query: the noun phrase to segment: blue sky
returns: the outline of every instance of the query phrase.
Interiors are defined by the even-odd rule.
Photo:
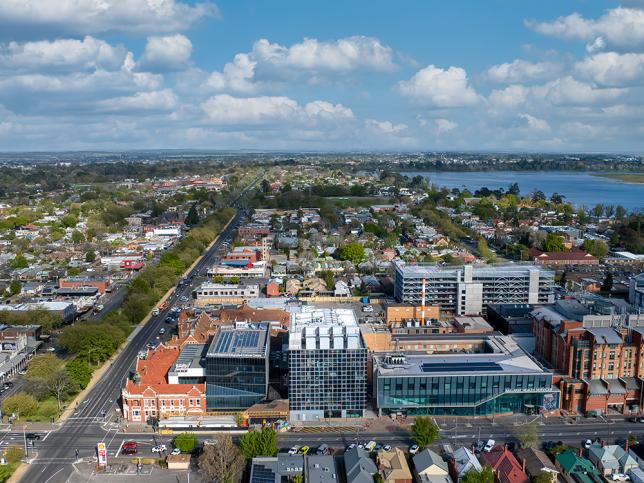
[[[315,150],[466,150],[643,152],[644,144],[644,2],[632,0],[622,5],[612,1],[400,1],[305,2],[149,0],[0,0],[0,150],[177,148]]]

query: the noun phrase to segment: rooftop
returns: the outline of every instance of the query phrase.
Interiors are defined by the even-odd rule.
[[[268,330],[269,328],[267,324],[238,324],[235,326],[224,326],[217,332],[207,352],[207,357],[266,357],[268,350]]]
[[[292,309],[289,338],[289,350],[341,349],[358,349],[363,347],[358,324],[354,311],[350,309],[313,308],[310,305]]]

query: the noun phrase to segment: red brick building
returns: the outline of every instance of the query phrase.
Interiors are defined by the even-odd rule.
[[[580,250],[574,250],[567,252],[544,252],[533,248],[531,251],[531,257],[535,263],[543,265],[556,266],[579,265],[598,265],[599,261],[597,258],[590,254]]]
[[[154,351],[148,351],[146,359],[137,359],[134,379],[128,379],[125,387],[122,391],[123,416],[126,420],[134,422],[145,422],[151,417],[160,419],[171,416],[197,416],[206,414],[206,395],[205,384],[167,384],[167,374],[181,351],[177,348],[169,348],[162,345]]]
[[[60,278],[58,282],[60,288],[64,288],[68,289],[86,287],[96,287],[101,295],[106,293],[107,288],[111,285],[111,281],[109,278],[101,276],[81,275],[63,278]]]

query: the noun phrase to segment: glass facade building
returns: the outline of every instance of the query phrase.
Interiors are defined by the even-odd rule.
[[[206,355],[206,403],[208,411],[245,409],[266,398],[268,383],[268,363],[269,343],[268,326],[262,324],[260,328],[246,327],[222,327],[214,338]]]
[[[374,356],[374,394],[380,414],[385,414],[401,412],[410,415],[454,415],[471,416],[513,413],[534,413],[555,411],[559,406],[559,390],[552,386],[552,374],[544,369],[507,337],[490,335],[486,337],[494,342],[488,345],[490,352],[484,353],[452,354],[425,354],[415,353]]]
[[[317,421],[332,418],[342,418],[363,417],[366,404],[367,380],[367,351],[361,338],[354,312],[349,309],[305,309],[300,312],[293,313],[289,335],[289,412],[291,421]]]

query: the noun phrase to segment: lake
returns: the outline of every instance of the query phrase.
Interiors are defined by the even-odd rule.
[[[435,185],[462,189],[466,187],[472,192],[483,187],[487,187],[492,190],[502,188],[507,190],[512,183],[518,183],[522,195],[528,195],[534,191],[541,190],[548,198],[555,192],[564,195],[566,200],[576,206],[591,208],[599,203],[606,204],[621,205],[630,211],[644,211],[644,184],[630,183],[594,175],[587,172],[543,171],[528,172],[524,171],[486,171],[484,172],[403,172],[408,176],[422,175]]]

